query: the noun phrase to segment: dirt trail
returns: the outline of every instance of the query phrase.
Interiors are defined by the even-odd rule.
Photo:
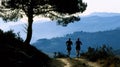
[[[66,65],[63,67],[72,67],[72,66],[68,60],[66,59],[68,58],[58,58],[60,59],[56,59],[61,61]]]
[[[74,58],[77,60],[81,61],[81,62],[86,64],[87,65],[91,67],[102,67],[100,65],[94,62],[87,61],[86,59],[78,58]]]
[[[86,64],[87,65],[90,67],[102,67],[100,65],[94,62],[87,61],[86,59],[78,58],[72,58]],[[68,60],[68,58],[58,58],[56,59],[64,63],[65,64],[64,67],[71,67],[73,66],[69,63],[73,60],[69,61],[71,60]]]

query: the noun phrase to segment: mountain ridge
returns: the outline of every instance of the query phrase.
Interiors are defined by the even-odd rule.
[[[72,51],[72,55],[75,55],[75,42],[78,37],[80,37],[81,42],[82,40],[83,45],[81,47],[81,52],[87,51],[87,48],[90,46],[95,48],[100,47],[105,44],[106,46],[111,47],[115,50],[118,49],[120,49],[120,45],[118,44],[120,44],[119,39],[120,41],[120,37],[118,33],[120,33],[120,29],[118,28],[114,30],[104,31],[94,32],[90,33],[92,32],[81,32],[83,31],[79,32],[75,32],[71,34],[67,34],[66,36],[53,38],[51,39],[41,39],[37,40],[35,43],[33,43],[34,46],[41,50],[45,52],[51,53],[56,52],[61,52],[66,53],[66,47],[65,42],[69,37],[71,38],[73,42]]]
[[[106,17],[115,16],[119,16],[120,14],[120,13],[116,13],[108,12],[94,12],[88,15],[89,16],[101,16],[102,18],[102,16]]]

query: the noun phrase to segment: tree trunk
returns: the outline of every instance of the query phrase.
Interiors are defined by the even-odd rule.
[[[27,36],[25,42],[26,45],[30,44],[30,43],[32,36],[32,28],[33,18],[28,18],[28,25],[27,32]]]
[[[32,37],[32,30],[33,18],[33,8],[31,7],[29,8],[28,9],[28,14],[27,15],[28,19],[28,23],[27,32],[27,36],[25,41],[25,45],[29,45]]]

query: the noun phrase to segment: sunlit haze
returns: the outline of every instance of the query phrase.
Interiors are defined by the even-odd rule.
[[[87,10],[82,14],[86,15],[84,14],[89,14],[95,12],[103,12],[116,13],[120,13],[120,9],[119,8],[120,4],[120,0],[82,0],[87,3],[88,7],[87,5]]]

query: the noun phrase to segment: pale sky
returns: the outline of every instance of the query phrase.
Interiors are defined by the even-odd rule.
[[[84,15],[82,16],[90,14],[94,12],[103,12],[116,13],[120,13],[120,0],[84,0],[82,1],[87,3],[87,5],[88,5],[86,10],[84,10],[86,11],[79,15]],[[21,19],[27,21],[27,18],[26,18]],[[34,18],[36,20],[40,18]],[[1,3],[1,0],[0,1]]]
[[[87,9],[83,14],[89,14],[95,12],[107,12],[112,13],[110,12],[115,13],[120,13],[120,0],[82,0],[88,4]]]
[[[120,13],[120,0],[83,0],[84,3],[85,1],[88,5],[86,11],[82,14],[85,15],[95,12],[105,12],[116,13]],[[0,1],[1,3],[1,0]]]

